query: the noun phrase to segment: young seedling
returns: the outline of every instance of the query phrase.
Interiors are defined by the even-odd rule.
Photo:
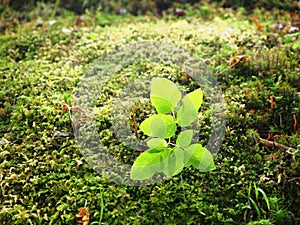
[[[198,119],[198,111],[203,101],[203,94],[200,88],[188,94],[183,97],[180,91],[174,83],[167,79],[163,78],[153,78],[151,84],[150,99],[158,114],[150,116],[141,123],[139,128],[148,136],[147,143],[148,149],[137,157],[131,169],[130,177],[134,180],[142,180],[151,178],[156,173],[162,173],[169,177],[175,176],[182,171],[185,166],[192,166],[198,169],[206,171],[214,168],[213,158],[210,152],[199,143],[191,143],[196,132],[195,130],[191,129],[191,125]],[[181,127],[181,132],[176,136],[177,127]],[[171,140],[176,140],[176,143],[171,143]]]

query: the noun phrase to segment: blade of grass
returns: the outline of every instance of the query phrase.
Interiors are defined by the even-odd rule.
[[[253,183],[254,188],[255,192],[255,196],[257,203],[258,201],[258,195],[259,193],[257,187],[255,183]]]
[[[261,213],[258,206],[254,200],[250,197],[249,199],[253,205],[256,211],[258,216],[258,220],[260,220],[261,216]]]
[[[90,224],[91,225],[92,225],[96,224],[101,225],[102,220],[103,216],[104,205],[103,198],[103,191],[101,187],[100,192],[100,196],[99,194],[100,200],[100,207],[101,205],[100,213],[100,217],[99,222],[97,222],[95,221]]]
[[[54,18],[57,12],[58,8],[60,4],[60,0],[56,0],[55,2],[54,9],[53,9],[51,17]]]
[[[100,193],[100,201],[101,207],[100,214],[99,225],[101,225],[101,223],[103,216],[104,205],[103,198],[103,191],[101,188]]]
[[[249,199],[251,195],[252,183],[252,182],[250,182],[248,190],[248,197]]]
[[[264,199],[267,205],[268,210],[270,210],[270,205],[269,200],[266,194],[261,188],[257,188],[258,191],[262,193]]]

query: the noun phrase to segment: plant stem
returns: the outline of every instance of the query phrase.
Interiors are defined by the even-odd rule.
[[[100,214],[99,225],[101,225],[101,223],[103,216],[104,205],[103,198],[103,191],[101,187],[100,194],[100,203],[101,207]]]
[[[60,0],[56,0],[55,2],[54,9],[53,9],[51,17],[54,18],[58,9],[58,8],[60,4]]]

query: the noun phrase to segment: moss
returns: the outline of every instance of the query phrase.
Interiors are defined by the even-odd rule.
[[[299,176],[299,122],[294,131],[295,119],[299,121],[300,89],[299,78],[299,51],[291,48],[293,40],[287,40],[286,34],[273,32],[268,27],[258,31],[250,15],[229,9],[210,7],[209,12],[199,19],[198,12],[207,13],[207,9],[201,5],[194,5],[195,8],[188,6],[193,23],[171,15],[158,19],[154,16],[134,17],[121,17],[100,12],[91,26],[74,27],[74,15],[69,14],[56,18],[61,22],[50,28],[46,19],[44,28],[35,28],[35,20],[8,27],[1,37],[0,58],[0,197],[0,220],[2,224],[72,224],[79,207],[88,206],[92,221],[99,221],[101,202],[99,194],[103,189],[104,213],[103,221],[108,224],[237,224],[263,219],[279,223],[282,219],[282,208],[289,217],[288,224],[297,224],[299,216],[297,209],[299,186],[295,177]],[[136,187],[117,185],[94,171],[87,162],[73,135],[73,129],[69,114],[61,112],[63,104],[72,105],[74,91],[79,83],[80,79],[99,58],[125,44],[134,41],[147,39],[173,43],[189,50],[207,63],[215,74],[223,91],[227,106],[227,122],[224,142],[215,159],[216,170],[208,172],[201,172],[187,167],[180,175],[153,185]],[[180,68],[169,63],[140,62],[126,66],[106,79],[98,97],[94,117],[99,137],[115,158],[126,163],[132,163],[139,153],[127,147],[115,135],[113,130],[114,122],[111,113],[115,106],[117,95],[131,82],[138,78],[160,76],[169,78],[188,93],[198,87]],[[249,185],[254,182],[271,198],[283,199],[270,211],[266,210],[265,201],[260,198],[258,204],[262,207],[261,214],[263,218],[259,218],[248,197]],[[200,135],[201,141],[205,144],[211,132],[210,101],[204,96]],[[277,142],[294,148],[297,151],[287,152],[268,148],[257,142],[257,136],[267,138],[279,135]],[[150,104],[135,103],[136,119],[138,123],[154,111]],[[230,67],[227,60],[239,54],[247,55],[247,59],[236,66]],[[262,11],[260,19],[271,25],[277,21],[270,11]],[[65,132],[66,136],[55,135],[55,131]],[[71,34],[63,33],[63,28],[71,29]],[[282,12],[283,19],[289,14]],[[130,113],[126,120],[132,119]],[[93,16],[87,12],[87,18]]]

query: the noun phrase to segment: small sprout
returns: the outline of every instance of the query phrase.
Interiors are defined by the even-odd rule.
[[[198,112],[203,100],[203,94],[200,88],[182,97],[181,93],[174,83],[164,78],[153,78],[151,86],[150,98],[153,105],[158,113],[157,115],[153,115],[143,121],[140,126],[141,131],[150,137],[147,142],[148,150],[140,154],[135,161],[131,169],[130,176],[132,180],[143,180],[151,178],[156,173],[163,173],[168,177],[174,176],[181,172],[185,166],[192,166],[205,172],[214,168],[213,158],[210,152],[200,144],[191,143],[195,132],[187,127],[191,125],[198,119]],[[177,125],[182,128],[187,128],[176,136]],[[170,142],[175,136],[176,144]]]

